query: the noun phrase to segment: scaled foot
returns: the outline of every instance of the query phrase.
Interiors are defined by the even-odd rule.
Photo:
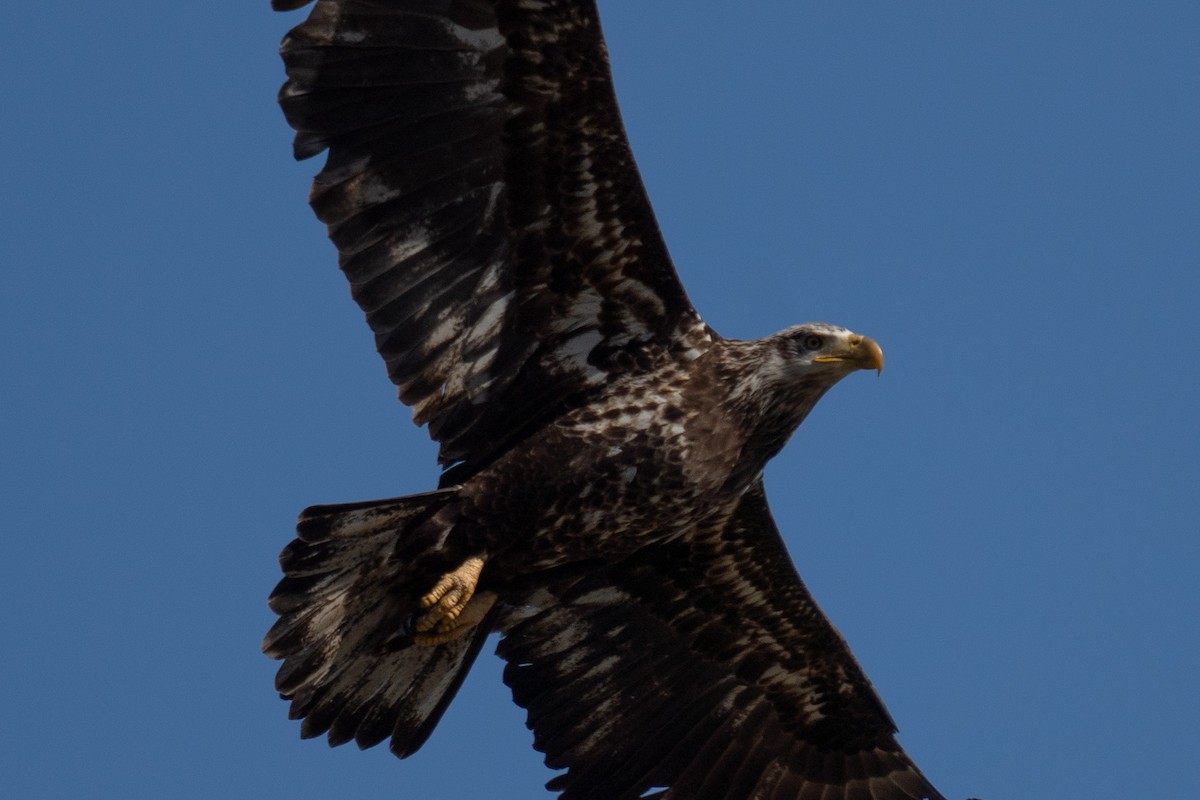
[[[419,599],[419,604],[424,611],[416,621],[416,630],[419,635],[455,627],[454,623],[468,606],[476,588],[484,563],[481,557],[471,557],[466,560],[453,571],[442,575],[431,591]]]
[[[414,634],[414,642],[421,646],[435,646],[459,638],[476,627],[496,603],[499,596],[495,593],[487,590],[475,593],[456,618],[443,618],[430,629]]]

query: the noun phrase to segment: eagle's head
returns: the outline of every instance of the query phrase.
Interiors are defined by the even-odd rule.
[[[874,340],[838,326],[820,322],[813,322],[793,326],[768,337],[776,346],[781,356],[782,367],[789,372],[813,377],[820,381],[827,380],[831,384],[853,371],[871,368],[878,373],[882,371],[884,361],[882,350]]]
[[[880,346],[868,337],[828,323],[816,322],[793,326],[761,339],[743,341],[725,340],[719,356],[723,362],[722,376],[728,389],[727,408],[750,432],[749,443],[743,453],[749,457],[750,468],[759,469],[780,449],[824,393],[845,376],[862,369],[882,370],[883,356]]]
[[[883,370],[883,354],[878,344],[868,337],[828,323],[814,322],[793,326],[761,339],[743,341],[727,340],[721,354],[726,366],[725,379],[730,385],[729,403],[753,426],[761,424],[790,434],[822,395],[846,375],[861,369]]]

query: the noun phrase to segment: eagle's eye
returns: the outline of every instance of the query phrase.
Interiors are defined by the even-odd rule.
[[[816,351],[822,348],[824,344],[824,340],[821,336],[814,334],[807,334],[800,339],[801,348],[807,351]]]

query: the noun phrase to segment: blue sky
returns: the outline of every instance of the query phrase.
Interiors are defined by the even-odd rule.
[[[767,472],[772,505],[804,578],[853,647],[901,727],[899,739],[949,798],[1193,798],[1200,739],[1200,580],[1198,362],[1200,278],[1200,5],[1190,2],[697,3],[601,4],[631,139],[670,248],[695,305],[723,335],[750,338],[809,318],[838,322],[879,339],[889,360],[881,378],[855,376],[833,390]],[[7,688],[0,746],[4,786],[15,797],[543,797],[544,770],[490,656],[483,658],[429,745],[409,761],[303,741],[270,687],[275,665],[258,653],[279,552],[302,506],[418,492],[435,485],[433,447],[398,405],[322,232],[303,201],[316,163],[294,164],[274,96],[282,77],[276,42],[301,16],[272,14],[262,2],[191,4],[119,0],[70,6],[16,3],[0,31],[5,92],[0,203],[0,451],[4,558],[0,560],[0,670]]]

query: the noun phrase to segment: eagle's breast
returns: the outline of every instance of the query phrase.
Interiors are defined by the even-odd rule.
[[[721,385],[706,356],[688,361],[669,360],[656,369],[622,378],[589,401],[546,426],[464,485],[463,495],[473,500],[471,515],[501,551],[519,543],[522,569],[538,569],[595,557],[618,559],[643,546],[670,539],[733,506],[750,482],[733,481],[747,433],[726,408],[729,389]]]

